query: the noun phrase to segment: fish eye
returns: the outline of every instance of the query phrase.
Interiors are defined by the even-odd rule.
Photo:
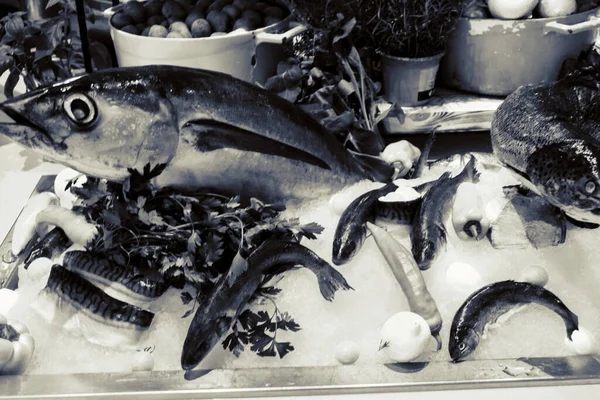
[[[95,104],[88,96],[81,94],[72,94],[65,98],[63,105],[64,112],[71,121],[80,126],[87,126],[96,120],[97,112]]]
[[[461,352],[465,350],[466,348],[466,344],[464,343],[460,343],[458,347],[459,351],[461,351]]]
[[[596,189],[596,185],[594,181],[590,180],[586,182],[584,186],[584,189],[586,193],[590,194],[594,193]]]

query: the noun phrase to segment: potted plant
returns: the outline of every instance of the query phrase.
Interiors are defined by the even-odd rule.
[[[381,56],[384,87],[384,95],[389,102],[402,106],[412,106],[424,104],[430,99],[434,91],[437,72],[440,61],[444,54],[449,36],[461,15],[464,1],[460,0],[364,0],[357,19],[361,29],[361,34]]]

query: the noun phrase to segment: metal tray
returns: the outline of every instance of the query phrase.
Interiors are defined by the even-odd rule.
[[[463,361],[459,363],[443,362],[392,364],[378,364],[320,367],[293,367],[201,370],[188,373],[181,371],[155,371],[149,372],[0,376],[0,399],[81,398],[89,399],[104,398],[167,398],[171,399],[194,398],[216,398],[342,394],[360,394],[435,390],[472,389],[595,384],[600,384],[600,356],[571,356],[567,357],[520,358],[516,359]],[[20,260],[10,260],[12,268],[4,281],[0,280],[0,287],[16,288],[17,284],[16,266]],[[32,194],[48,190],[52,187],[54,176],[44,176]],[[0,247],[0,255],[10,254],[11,230]]]

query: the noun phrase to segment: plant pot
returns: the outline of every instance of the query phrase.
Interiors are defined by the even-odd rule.
[[[422,58],[412,58],[398,57],[382,54],[382,59],[384,87],[384,96],[387,101],[402,106],[417,106],[425,104],[430,100],[434,92],[436,77],[443,53],[434,56]]]

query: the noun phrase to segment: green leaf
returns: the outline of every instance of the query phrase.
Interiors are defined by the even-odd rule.
[[[289,343],[291,342],[274,342],[277,350],[277,352],[280,358],[282,358],[290,352],[294,350],[294,347]]]
[[[187,310],[183,315],[182,318],[186,318],[191,315],[194,311],[193,307],[192,309]]]
[[[189,304],[193,299],[193,298],[189,292],[183,291],[180,295],[181,300],[184,305]]]
[[[331,43],[335,44],[342,39],[348,37],[356,25],[356,20],[357,19],[353,18],[352,19],[346,22],[341,28],[342,32],[334,37],[333,42]]]
[[[5,83],[4,91],[4,95],[5,95],[7,99],[13,98],[14,96],[14,89],[18,83],[20,78],[20,74],[18,69],[14,68],[15,69],[12,69]]]

